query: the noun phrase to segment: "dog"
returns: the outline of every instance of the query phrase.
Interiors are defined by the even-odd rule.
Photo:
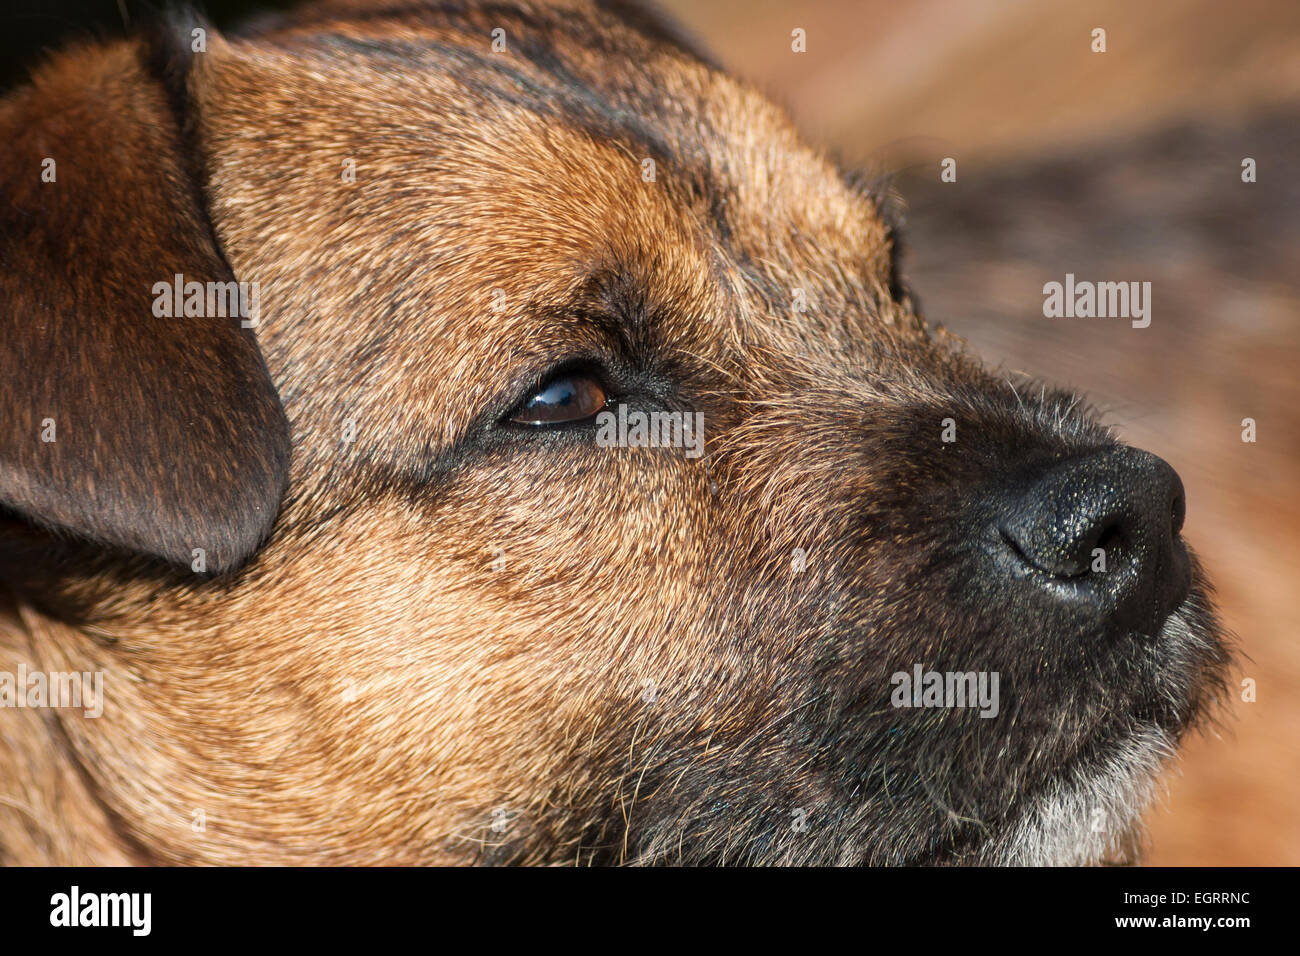
[[[0,854],[15,864],[1077,864],[1134,860],[1156,773],[1187,732],[1212,717],[1230,657],[1204,574],[1180,535],[1185,505],[1178,475],[1160,458],[1120,444],[1075,394],[994,374],[920,312],[898,268],[898,205],[887,189],[841,169],[802,142],[777,107],[716,69],[658,15],[619,3],[321,2],[225,35],[185,11],[131,39],[64,51],[0,104],[0,257],[5,308],[0,453],[0,578],[5,585],[0,696]],[[673,446],[697,422],[698,454]]]

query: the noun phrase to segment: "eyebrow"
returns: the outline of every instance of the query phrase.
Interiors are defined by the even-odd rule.
[[[635,270],[624,261],[595,263],[586,273],[575,291],[560,308],[569,310],[571,316],[589,324],[611,341],[631,360],[644,355],[656,345],[655,315],[656,309],[650,299],[649,285],[635,274]]]

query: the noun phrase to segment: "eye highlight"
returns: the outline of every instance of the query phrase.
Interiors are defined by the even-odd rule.
[[[568,424],[581,422],[593,417],[608,406],[608,395],[602,382],[590,373],[575,371],[559,374],[546,381],[539,390],[507,417],[511,423],[536,427]]]

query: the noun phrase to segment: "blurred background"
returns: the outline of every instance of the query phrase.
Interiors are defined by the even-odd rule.
[[[1300,613],[1294,603],[1300,586],[1300,165],[1300,2],[1289,0],[822,0],[660,0],[707,51],[787,107],[804,133],[847,165],[891,173],[908,207],[905,271],[927,317],[965,337],[990,363],[1085,390],[1123,437],[1168,459],[1182,475],[1190,501],[1186,533],[1216,582],[1224,618],[1243,650],[1223,728],[1191,740],[1161,805],[1150,811],[1150,865],[1300,865]],[[0,15],[0,85],[20,81],[35,58],[69,38],[116,35],[154,7],[131,0],[9,0]],[[1138,330],[1122,319],[1044,319],[1042,285],[1068,273],[1090,280],[1152,282],[1152,325]],[[218,26],[230,26],[250,12],[293,4],[252,0],[212,0],[198,4]],[[940,181],[941,161],[956,160],[956,182]],[[1245,158],[1255,159],[1257,182],[1241,181]],[[1257,442],[1241,441],[1245,418],[1256,421]],[[793,30],[805,30],[807,52],[792,52]],[[1105,53],[1092,51],[1097,28],[1105,29]],[[1255,682],[1255,702],[1241,699],[1245,679]]]

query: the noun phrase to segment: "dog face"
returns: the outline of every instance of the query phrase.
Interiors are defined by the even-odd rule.
[[[1072,396],[995,377],[918,317],[897,275],[889,203],[803,146],[779,111],[651,27],[587,5],[368,10],[335,3],[233,38],[209,33],[204,51],[183,63],[174,36],[83,53],[57,64],[0,115],[22,169],[52,154],[61,178],[14,194],[5,288],[28,322],[11,324],[11,401],[25,412],[4,445],[5,578],[16,592],[23,635],[3,645],[35,668],[106,672],[103,717],[57,716],[107,844],[128,858],[186,862],[1088,862],[1126,851],[1158,762],[1208,705],[1225,661],[1202,575],[1181,541],[1182,489],[1164,462],[1123,447]],[[256,326],[208,316],[157,316],[158,288],[184,280],[258,283]],[[916,671],[972,674],[997,693],[980,709],[899,690]],[[683,449],[614,440],[608,413],[682,423]],[[58,846],[59,820],[5,817],[0,846]],[[57,442],[40,444],[44,419],[64,423]]]

